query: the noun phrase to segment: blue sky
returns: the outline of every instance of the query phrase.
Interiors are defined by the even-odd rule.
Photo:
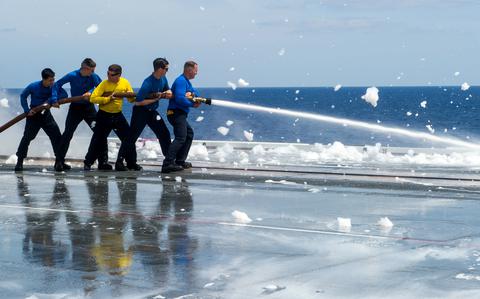
[[[480,1],[460,0],[354,0],[336,1],[330,0],[220,1],[216,0],[194,1],[189,0],[95,1],[28,0],[22,1],[0,0],[0,88],[22,87],[38,78],[42,67],[52,67],[59,76],[78,67],[83,57],[93,57],[98,63],[97,71],[103,78],[108,64],[119,63],[124,67],[124,76],[137,87],[151,71],[151,61],[156,57],[167,57],[171,64],[168,78],[172,82],[179,73],[185,60],[194,59],[200,64],[200,73],[194,85],[205,87],[227,87],[227,81],[235,82],[241,77],[253,86],[333,86],[340,83],[344,86],[457,85],[467,82],[471,85],[480,84],[480,36],[478,32],[480,25]],[[98,24],[99,32],[89,35],[85,30],[92,24]]]

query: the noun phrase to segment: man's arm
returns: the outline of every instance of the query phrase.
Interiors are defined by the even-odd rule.
[[[134,92],[132,87],[131,86],[131,85],[128,80],[125,79],[126,88],[126,92],[132,92],[132,93]],[[129,98],[126,99],[131,103],[135,102],[135,97],[131,97]]]
[[[52,94],[50,102],[53,103],[57,102],[59,100],[59,96],[60,90],[63,86],[65,84],[71,82],[72,75],[73,74],[69,73],[67,74],[57,81],[55,83],[52,88]]]
[[[171,99],[173,96],[173,94],[169,86],[168,81],[165,76],[164,78],[165,82],[164,87],[162,91],[164,95],[164,98],[167,99]]]
[[[174,98],[176,103],[181,106],[189,107],[193,107],[193,102],[188,99],[186,95],[187,91],[187,85],[186,81],[180,80],[176,82],[175,91],[173,95]]]
[[[107,97],[101,96],[104,94],[105,90],[105,86],[104,82],[101,82],[93,91],[90,97],[90,102],[96,104],[106,104],[110,102],[112,97],[112,95],[111,95]]]
[[[31,93],[31,87],[29,84],[22,92],[20,96],[21,105],[25,113],[29,112],[30,109],[28,105],[27,99],[28,97]]]

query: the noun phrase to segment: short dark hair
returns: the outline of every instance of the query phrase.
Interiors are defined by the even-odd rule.
[[[166,58],[156,58],[153,62],[154,71],[156,71],[161,68],[161,69],[165,69],[168,64],[169,66],[169,63]]]
[[[185,62],[184,66],[184,70],[188,68],[193,68],[198,64],[194,61],[189,61]]]
[[[89,58],[86,58],[82,61],[81,66],[81,67],[88,66],[86,67],[94,68],[96,67],[96,63],[93,59]]]
[[[43,69],[41,73],[42,79],[44,79],[44,80],[53,77],[51,78],[55,77],[55,74],[53,70],[49,68],[44,68],[46,69]]]
[[[113,64],[108,67],[108,71],[114,72],[117,73],[122,73],[122,67],[119,65],[117,64]]]

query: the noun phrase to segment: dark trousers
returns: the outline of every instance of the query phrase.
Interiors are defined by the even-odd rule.
[[[134,106],[133,109],[129,133],[125,141],[120,148],[120,153],[124,153],[127,165],[134,165],[137,161],[137,156],[135,144],[138,138],[146,126],[149,126],[156,136],[160,144],[163,155],[166,156],[171,142],[170,133],[164,121],[156,110],[150,110],[144,107],[138,106]]]
[[[108,150],[107,143],[107,139],[112,129],[123,143],[127,136],[129,130],[129,126],[122,112],[114,113],[110,113],[100,110],[99,110],[96,117],[96,124],[94,128],[94,132],[85,158],[85,164],[92,165],[96,159],[99,159],[101,154]],[[123,153],[119,151],[117,160],[123,159],[124,155]]]
[[[68,113],[66,118],[65,127],[64,133],[62,134],[61,147],[60,157],[56,157],[60,160],[64,160],[69,148],[71,140],[79,124],[84,120],[92,130],[93,132],[96,121],[96,116],[97,112],[93,104],[75,104],[71,103],[69,107]],[[106,146],[105,151],[99,155],[99,165],[108,161],[108,151]]]
[[[29,144],[37,135],[40,129],[43,129],[49,138],[51,142],[55,156],[58,157],[60,153],[60,149],[61,135],[59,128],[50,111],[45,109],[44,111],[36,113],[35,115],[26,118],[26,122],[23,136],[21,140],[16,154],[19,159],[23,159],[27,156]]]
[[[188,114],[182,110],[176,109],[174,110],[169,110],[167,118],[170,123],[173,127],[175,137],[174,140],[170,146],[167,154],[163,163],[165,165],[169,165],[174,163],[178,164],[182,164],[186,159],[192,143],[194,135],[193,129],[192,129],[187,120]]]

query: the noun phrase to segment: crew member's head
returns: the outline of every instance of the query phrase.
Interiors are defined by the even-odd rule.
[[[118,83],[120,79],[120,77],[122,73],[122,68],[120,65],[116,64],[113,64],[108,67],[107,77],[108,75],[108,81],[112,82],[113,83]]]
[[[82,62],[81,65],[80,72],[82,76],[90,76],[95,71],[96,65],[95,61],[93,59],[89,58],[85,58]]]
[[[154,75],[155,77],[159,78],[163,76],[165,76],[168,71],[169,67],[169,62],[165,59],[167,58],[157,58],[153,61]]]
[[[48,68],[46,68],[42,70],[41,74],[42,78],[42,82],[43,86],[48,87],[54,86],[53,85],[55,81],[55,74],[52,69]]]
[[[196,62],[192,61],[186,61],[184,65],[184,72],[183,72],[186,78],[190,80],[193,79],[194,79],[198,72],[198,65]]]

